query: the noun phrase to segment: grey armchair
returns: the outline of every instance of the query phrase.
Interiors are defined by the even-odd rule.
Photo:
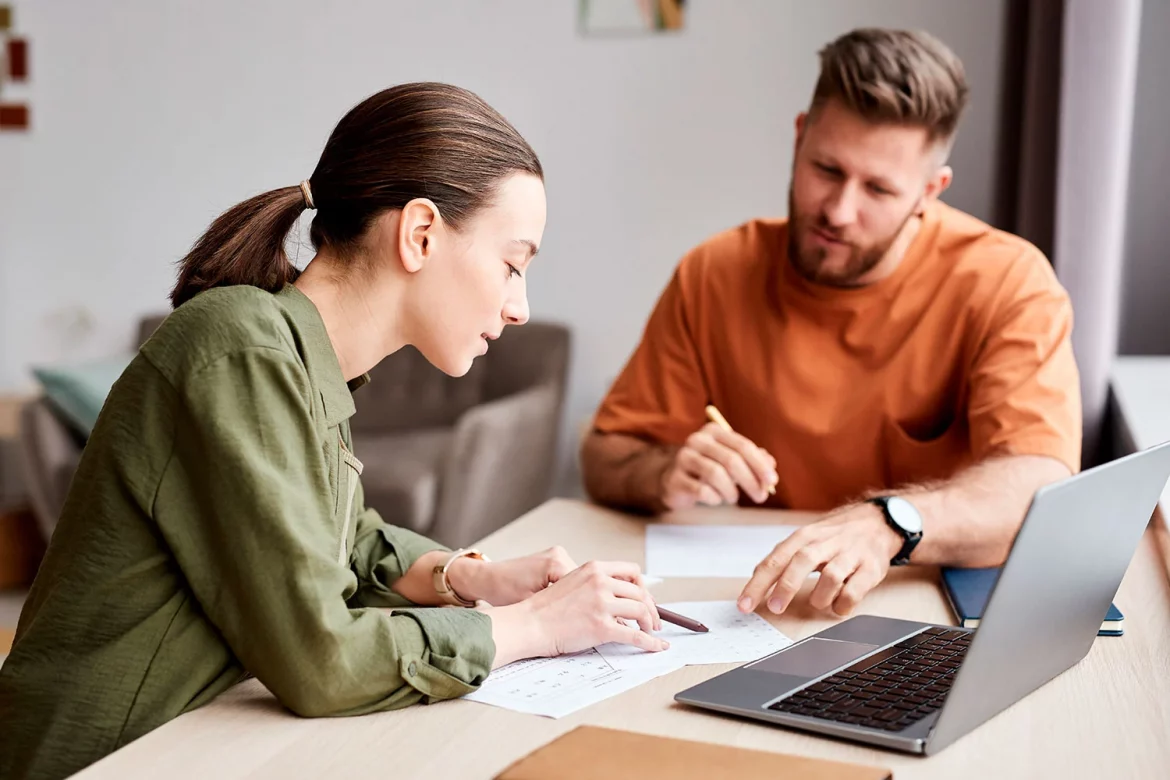
[[[85,437],[67,425],[44,397],[38,397],[25,404],[21,411],[20,430],[19,435],[25,481],[34,514],[46,540],[50,538],[62,510],[71,480],[79,462]],[[140,347],[164,319],[166,315],[152,315],[139,320],[136,345]]]
[[[453,547],[471,543],[546,500],[553,482],[559,424],[563,406],[570,345],[569,329],[559,324],[535,322],[507,329],[465,377],[454,379],[433,368],[417,351],[406,347],[371,370],[372,383],[354,392],[357,411],[351,423],[356,454],[365,464],[362,480],[367,502],[393,524],[408,527]],[[20,436],[27,486],[37,519],[48,539],[57,522],[85,439],[66,425],[45,398],[36,398],[23,407]],[[138,345],[144,343],[165,317],[152,315],[139,322]]]
[[[24,404],[21,410],[19,438],[25,484],[37,524],[46,540],[50,538],[60,515],[71,480],[79,462],[83,441],[61,421],[44,398],[36,398]]]
[[[472,543],[546,500],[552,487],[570,351],[570,333],[566,326],[549,322],[531,322],[521,327],[509,327],[463,378],[451,378],[434,368],[416,350],[406,347],[371,370],[371,383],[353,393],[357,411],[351,422],[355,452],[366,466],[362,479],[367,505],[377,509],[388,522],[416,530],[454,548]]]

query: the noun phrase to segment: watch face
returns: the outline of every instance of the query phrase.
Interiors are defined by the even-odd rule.
[[[886,503],[891,517],[896,523],[909,533],[921,533],[923,528],[921,516],[915,507],[907,500],[897,497],[891,497]]]

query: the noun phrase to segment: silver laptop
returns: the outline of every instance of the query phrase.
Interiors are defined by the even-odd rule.
[[[976,631],[873,616],[854,617],[770,655],[676,694],[676,701],[788,727],[919,754],[934,754],[1082,660],[1089,650],[1170,475],[1170,442],[1110,462],[1037,490]]]

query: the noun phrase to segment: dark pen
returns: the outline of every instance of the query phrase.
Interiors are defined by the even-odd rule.
[[[710,630],[703,624],[697,621],[661,607],[657,607],[658,614],[662,620],[699,633],[705,633]]]

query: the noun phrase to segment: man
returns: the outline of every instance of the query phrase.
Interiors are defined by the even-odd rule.
[[[581,451],[586,488],[598,502],[654,513],[704,504],[742,501],[827,514],[781,543],[759,564],[740,597],[740,609],[784,611],[812,571],[821,572],[809,598],[812,606],[846,615],[885,577],[891,564],[1001,565],[1034,491],[1079,469],[1081,412],[1077,372],[1070,344],[1071,306],[1050,265],[1036,248],[939,202],[953,175],[946,161],[968,93],[961,63],[944,45],[922,33],[859,29],[836,40],[820,52],[821,69],[810,107],[797,118],[787,220],[755,220],[707,240],[683,259],[649,319],[642,341],[601,406]],[[734,433],[704,419],[707,403],[722,412]]]

